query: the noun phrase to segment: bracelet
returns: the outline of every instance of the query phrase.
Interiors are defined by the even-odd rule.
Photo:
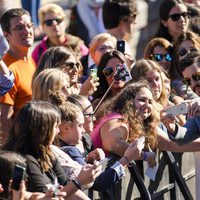
[[[143,160],[145,160],[145,162],[147,158],[147,154],[144,150],[143,155]]]
[[[125,156],[122,157],[126,160],[127,164],[131,163],[130,162],[129,159]]]
[[[79,181],[80,180],[75,179],[71,181],[76,185],[77,188],[81,190],[81,185]]]

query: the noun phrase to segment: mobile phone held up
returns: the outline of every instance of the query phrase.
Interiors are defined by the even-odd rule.
[[[167,109],[166,107],[166,113],[169,114],[173,115],[174,116],[187,114],[188,112],[188,104],[184,103],[182,103],[177,105],[176,105],[168,107]]]
[[[118,40],[117,43],[117,51],[119,51],[124,54],[125,52],[126,43],[125,40]]]
[[[17,165],[15,165],[13,174],[13,178],[11,188],[15,190],[19,190],[20,188],[21,181],[24,180],[25,176],[26,170],[24,167]]]
[[[92,68],[94,69],[90,69],[90,75],[93,77],[91,78],[95,78],[93,79],[97,78],[97,68]]]

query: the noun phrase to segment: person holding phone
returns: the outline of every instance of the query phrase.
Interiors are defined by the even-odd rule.
[[[97,165],[87,165],[83,167],[81,171],[74,181],[68,182],[66,175],[61,166],[55,155],[52,151],[50,147],[59,131],[60,115],[57,109],[49,103],[44,101],[29,102],[22,108],[13,125],[11,131],[10,137],[8,141],[3,148],[4,149],[15,151],[19,152],[26,157],[27,161],[27,173],[28,175],[27,190],[31,192],[46,192],[48,189],[47,184],[55,185],[57,179],[58,183],[57,184],[63,185],[62,191],[66,192],[67,194],[65,198],[69,198],[70,197],[88,199],[88,197],[79,189],[84,185],[93,182],[95,178],[99,175],[101,171],[101,167]]]
[[[84,118],[85,120],[84,114],[79,105],[78,107],[75,103],[71,103],[64,98],[63,97],[62,93],[57,93],[51,96],[55,105],[57,105],[61,113],[61,119],[60,132],[58,136],[59,140],[59,145],[62,150],[69,155],[72,159],[76,161],[83,166],[88,163],[95,163],[95,161],[100,161],[100,165],[103,165],[103,161],[101,164],[101,160],[106,157],[105,156],[104,152],[98,148],[93,150],[89,152],[85,158],[77,147],[77,145],[81,142],[83,134],[85,133],[84,124]],[[144,146],[144,137],[143,139],[134,141],[119,160],[110,166],[102,173],[96,179],[93,184],[92,189],[99,191],[104,191],[120,180],[124,175],[124,169],[132,160],[136,159],[143,153],[142,150]]]
[[[125,65],[127,70],[129,70],[130,66],[126,59],[125,55],[120,52],[115,50],[115,51],[108,52],[103,55],[97,68],[97,75],[99,79],[99,84],[100,84],[96,91],[94,92],[93,97],[92,103],[94,108],[95,109],[100,100],[106,92],[109,87],[110,87],[110,89],[105,98],[103,101],[107,100],[116,95],[125,87],[126,83],[126,81],[120,80],[116,80],[114,79],[114,75],[116,71],[116,67],[120,65]],[[129,77],[129,81],[131,78],[132,77]]]

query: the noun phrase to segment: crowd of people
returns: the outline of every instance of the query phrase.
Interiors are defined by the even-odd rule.
[[[46,3],[39,7],[41,1],[37,1],[38,16],[31,18],[34,12],[29,13],[25,8],[11,8],[3,12],[0,18],[0,23],[4,38],[8,44],[8,50],[4,52],[0,62],[0,91],[1,127],[2,137],[0,137],[0,199],[24,200],[67,199],[90,199],[85,190],[98,191],[101,199],[117,199],[117,195],[120,191],[119,183],[128,188],[131,175],[128,170],[131,166],[132,161],[143,162],[150,168],[154,169],[158,167],[159,161],[156,155],[158,150],[176,152],[196,152],[200,151],[200,79],[200,29],[195,31],[191,28],[192,18],[199,17],[198,7],[181,0],[163,0],[159,9],[159,27],[146,46],[143,58],[135,60],[132,55],[132,50],[129,43],[138,13],[136,0],[113,0],[103,1],[79,0],[72,10],[69,27],[67,27],[67,21],[65,12],[62,7],[54,3]],[[16,178],[16,166],[20,167],[25,170],[23,176]],[[40,42],[30,51],[38,32],[42,37]],[[129,188],[129,199],[133,199],[134,191]],[[32,20],[37,21],[37,31]],[[18,184],[18,189],[12,185]]]

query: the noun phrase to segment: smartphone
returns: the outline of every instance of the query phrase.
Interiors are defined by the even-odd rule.
[[[184,103],[180,104],[168,107],[166,110],[167,115],[168,114],[172,114],[174,116],[186,114],[188,113],[188,104]]]
[[[97,76],[97,68],[93,68],[95,69],[90,69],[90,75],[93,77],[91,78],[96,78]]]
[[[124,64],[120,64],[116,66],[116,70],[114,76],[115,80],[117,81],[121,80],[125,82],[126,83],[132,79],[132,77],[130,73],[130,71],[125,63]]]
[[[126,45],[125,40],[118,40],[117,43],[117,50],[124,54],[125,52],[125,47]]]
[[[15,190],[19,190],[20,189],[20,185],[21,181],[25,178],[26,169],[24,167],[17,165],[15,165],[14,170],[12,183],[11,188]]]

